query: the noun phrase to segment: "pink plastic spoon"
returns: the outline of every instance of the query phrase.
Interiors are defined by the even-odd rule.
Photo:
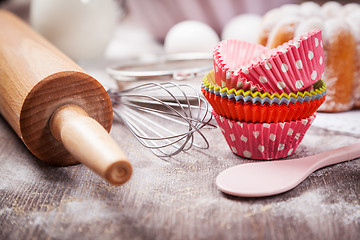
[[[223,192],[231,195],[245,197],[258,197],[274,195],[287,191],[295,187],[311,174],[313,172],[323,167],[350,160],[355,159],[360,157],[360,143],[354,144],[308,157],[288,160],[272,161],[251,163],[238,165],[227,169],[223,171],[217,176],[216,181],[217,187]]]

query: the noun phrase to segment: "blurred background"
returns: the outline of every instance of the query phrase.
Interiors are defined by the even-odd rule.
[[[327,70],[322,78],[328,86],[327,99],[320,110],[327,112],[341,112],[360,107],[360,61],[357,60],[360,53],[360,1],[337,1],[264,0],[76,0],[0,0],[0,8],[10,10],[28,22],[32,27],[85,69],[90,74],[101,81],[106,79],[111,82],[105,69],[133,69],[134,65],[129,65],[135,57],[137,62],[157,59],[162,56],[187,53],[200,53],[209,55],[210,60],[214,48],[221,40],[234,39],[261,44],[269,48],[275,47],[315,28],[322,28],[325,50],[325,61]],[[346,41],[354,41],[352,48],[347,47],[341,53],[334,50],[330,54],[327,50],[335,38],[327,37],[343,30],[347,29],[351,37],[346,37]],[[333,66],[327,56],[334,55],[345,56],[346,52],[351,52],[353,56],[347,58],[341,57],[343,67]],[[354,67],[354,71],[349,69],[349,65]],[[335,36],[346,36],[342,33]],[[341,40],[343,47],[345,41]],[[335,70],[340,68],[345,71]],[[347,80],[344,75],[349,75]],[[208,61],[210,68],[212,63]]]
[[[116,27],[129,28],[142,28],[149,33],[151,38],[165,48],[160,50],[169,53],[192,51],[203,51],[211,49],[219,40],[235,37],[233,32],[238,31],[246,41],[256,41],[261,17],[270,10],[288,4],[299,4],[305,1],[295,0],[170,0],[55,0],[50,1],[44,0],[0,0],[0,8],[10,10],[27,21],[38,31],[68,55],[78,61],[98,58],[111,41]],[[197,26],[193,23],[181,25],[171,33],[166,43],[166,38],[170,31],[176,24],[187,20],[196,21]],[[337,2],[344,4],[355,1],[342,0]],[[184,43],[185,38],[191,38],[191,44]],[[328,2],[319,0],[314,2],[321,4]],[[195,39],[195,35],[202,35],[202,39]],[[130,36],[122,36],[123,40]],[[123,24],[127,21],[133,24]],[[139,39],[132,40],[140,43]],[[238,29],[240,25],[244,29]]]
[[[118,5],[122,12],[133,15],[135,19],[145,26],[148,30],[152,32],[157,39],[164,40],[165,35],[174,24],[186,20],[197,20],[207,24],[220,34],[223,28],[231,19],[240,14],[249,13],[262,15],[273,8],[279,7],[285,4],[299,4],[306,1],[296,0],[209,0],[114,0]],[[32,0],[0,0],[0,7],[4,9],[8,9],[20,15],[24,18],[29,18],[28,10]],[[335,1],[344,4],[354,2],[360,2],[355,0],[339,0]],[[82,2],[84,3],[94,1],[92,0],[69,0],[73,2]],[[322,4],[328,1],[325,0],[316,0],[315,3]],[[59,2],[68,2],[66,0]],[[56,1],[47,1],[49,2],[57,2]]]

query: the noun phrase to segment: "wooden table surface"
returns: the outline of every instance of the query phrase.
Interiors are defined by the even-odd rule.
[[[314,173],[293,190],[276,196],[261,198],[240,198],[224,194],[216,188],[215,179],[218,173],[229,167],[249,161],[234,155],[229,149],[219,129],[204,129],[203,132],[210,143],[210,149],[205,150],[194,148],[168,159],[161,159],[153,155],[149,150],[142,147],[120,121],[115,121],[111,134],[124,150],[134,167],[134,172],[130,181],[124,185],[119,187],[109,185],[85,167],[81,165],[66,167],[55,167],[42,163],[31,154],[1,116],[0,119],[0,239],[278,239],[360,239],[360,159],[355,160],[322,169]],[[319,114],[292,158],[307,156],[360,141],[360,110],[339,114]],[[142,53],[159,53],[161,47],[156,43],[152,42],[150,37],[131,23],[125,21],[119,28],[105,58],[93,63],[82,64],[85,69],[105,84],[112,84],[104,71],[104,67],[125,56]],[[137,35],[144,43],[135,48],[130,40],[131,34]],[[200,88],[201,78],[197,78],[190,82]]]

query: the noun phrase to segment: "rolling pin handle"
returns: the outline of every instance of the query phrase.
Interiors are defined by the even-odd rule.
[[[100,176],[109,182],[115,185],[120,185],[128,181],[132,173],[132,167],[124,154],[112,137],[108,133],[97,121],[90,117],[88,115],[85,110],[78,106],[69,104],[61,107],[55,111],[50,120],[50,129],[52,134],[58,141],[62,142],[65,148],[80,162],[91,169]]]

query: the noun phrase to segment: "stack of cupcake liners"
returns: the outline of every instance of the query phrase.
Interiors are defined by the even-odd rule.
[[[324,72],[324,54],[322,43],[321,30],[315,30],[302,37],[290,41],[274,49],[270,50],[258,45],[237,40],[228,40],[220,42],[214,49],[214,70],[210,72],[204,77],[201,89],[203,94],[211,105],[216,120],[232,152],[242,157],[254,159],[277,159],[286,157],[294,153],[316,116],[316,111],[325,100],[326,94],[326,84],[320,79]]]
[[[320,80],[313,85],[313,90],[288,94],[284,93],[280,94],[276,93],[272,94],[268,93],[255,92],[231,89],[221,88],[214,84],[214,73],[210,72],[204,77],[202,87],[202,92],[212,107],[215,112],[227,118],[239,121],[252,122],[276,122],[282,122],[294,120],[297,120],[311,116],[325,100],[326,86],[324,82]]]

